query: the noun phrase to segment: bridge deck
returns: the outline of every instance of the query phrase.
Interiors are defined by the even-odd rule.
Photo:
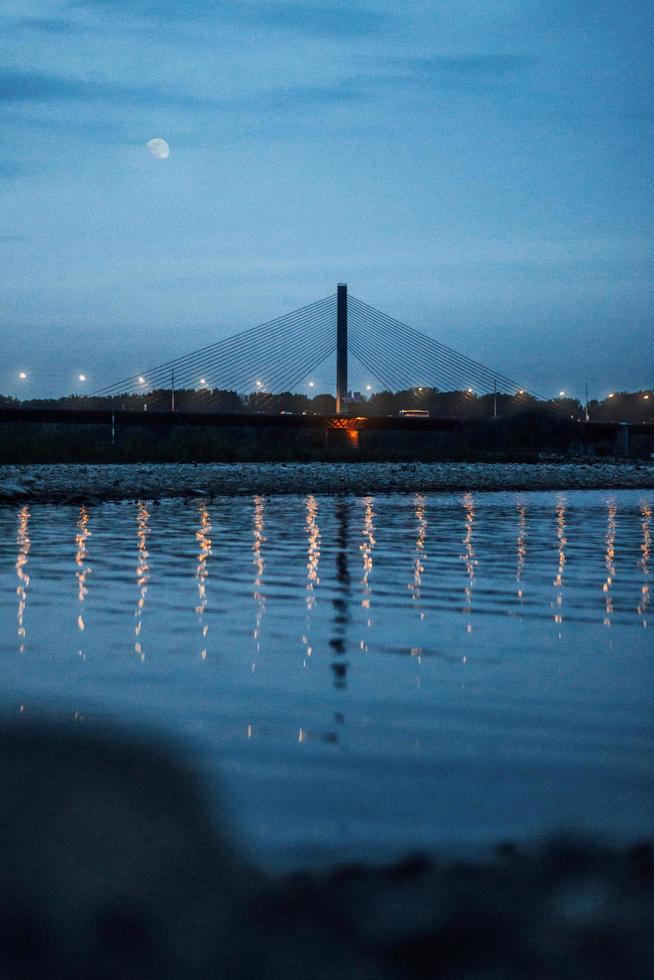
[[[391,416],[352,417],[332,415],[220,413],[215,412],[147,411],[100,409],[0,407],[0,423],[56,423],[128,426],[185,426],[296,429],[396,430],[405,432],[454,431],[468,421],[460,418],[406,418]],[[631,423],[599,422],[579,422],[580,433],[589,438],[611,437],[626,427],[630,434],[654,434],[654,422]]]
[[[0,423],[57,423],[132,426],[196,426],[295,429],[346,429],[353,430],[370,429],[416,431],[450,431],[462,425],[459,418],[444,418],[350,417],[333,415],[295,414],[264,414],[172,411],[143,411],[100,409],[0,407]]]

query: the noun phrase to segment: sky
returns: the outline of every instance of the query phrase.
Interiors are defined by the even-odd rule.
[[[610,390],[651,388],[654,383],[652,308],[653,124],[651,43],[654,36],[654,7],[639,0],[347,0],[3,0],[0,16],[0,393],[30,397],[94,389],[331,294],[343,280],[355,296],[543,394],[566,392],[604,397]],[[155,136],[170,143],[169,158],[156,159],[145,146]],[[366,373],[354,367],[352,386],[363,386]]]

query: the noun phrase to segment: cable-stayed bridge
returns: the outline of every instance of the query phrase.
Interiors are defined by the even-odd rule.
[[[166,425],[274,427],[285,429],[318,428],[349,431],[355,442],[360,429],[395,429],[409,431],[443,431],[455,429],[474,414],[474,405],[492,406],[491,416],[498,416],[498,406],[526,407],[540,400],[540,396],[503,374],[447,346],[349,294],[346,284],[340,283],[333,294],[277,318],[115,382],[68,406],[25,407],[0,407],[0,422],[67,422],[111,425],[112,436],[119,425]],[[292,391],[331,359],[335,359],[335,410],[317,414],[274,411],[273,396]],[[413,393],[413,416],[367,414],[365,398],[355,403],[347,387],[352,362],[356,362],[388,392]],[[586,418],[585,434],[601,435],[619,432],[626,447],[629,432],[652,432],[652,422],[629,426],[629,430],[616,423],[589,423]],[[443,393],[450,410],[435,417],[418,410],[421,392]],[[196,395],[191,412],[179,404],[180,396],[192,392]],[[226,411],[225,394],[235,397]],[[244,411],[244,397],[250,411]]]
[[[351,358],[357,361],[382,389],[393,392],[411,389],[418,391],[428,388],[453,393],[463,403],[470,403],[470,395],[505,393],[515,396],[539,397],[510,378],[454,350],[348,294],[347,284],[339,284],[336,293],[282,316],[205,347],[118,381],[95,392],[97,398],[114,398],[119,395],[150,395],[147,407],[175,409],[175,391],[188,389],[203,390],[202,406],[205,411],[212,407],[212,392],[232,391],[242,396],[253,393],[259,396],[258,405],[265,408],[267,395],[292,391],[335,355],[336,365],[336,415],[345,415],[349,404],[348,385]]]

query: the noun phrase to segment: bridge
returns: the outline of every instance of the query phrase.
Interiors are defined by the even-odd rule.
[[[188,388],[204,393],[203,407],[213,408],[219,391],[233,391],[241,395],[255,395],[257,407],[264,408],[274,393],[291,392],[335,354],[335,416],[351,415],[349,389],[350,361],[352,357],[389,393],[412,389],[417,392],[430,388],[455,394],[463,405],[470,402],[470,395],[508,393],[520,398],[540,397],[511,379],[462,354],[348,294],[347,284],[339,283],[334,294],[275,319],[106,386],[93,393],[97,398],[114,399],[118,396],[147,396],[148,409],[166,407],[175,412],[177,392]]]
[[[462,425],[462,419],[471,415],[471,404],[481,396],[490,401],[495,418],[508,397],[513,407],[530,406],[542,399],[536,392],[350,295],[346,283],[339,283],[335,293],[292,312],[98,389],[79,404],[68,407],[0,407],[0,422],[68,422],[111,426],[112,434],[121,426],[215,426],[263,428],[345,430],[354,444],[361,430],[452,431]],[[393,393],[411,391],[414,397],[413,407],[419,407],[421,393],[428,390],[448,393],[449,417],[384,417],[365,413],[365,399],[356,404],[349,391],[351,357],[386,391]],[[292,391],[335,355],[335,413],[290,414],[271,411],[273,395]],[[583,437],[619,434],[623,440],[629,436],[617,423],[590,423],[586,418]],[[222,403],[227,392],[249,399],[252,411],[225,411]],[[196,405],[189,412],[180,405],[189,391],[194,393]],[[654,424],[644,423],[630,431],[654,432]]]

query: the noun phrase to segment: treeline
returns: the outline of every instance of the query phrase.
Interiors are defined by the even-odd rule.
[[[381,392],[349,407],[351,415],[395,416],[403,409],[419,408],[429,411],[431,417],[462,418],[462,425],[453,432],[361,431],[356,458],[363,460],[484,460],[531,461],[548,453],[611,456],[620,451],[614,436],[598,434],[589,445],[582,424],[586,409],[575,399],[556,399],[549,402],[537,401],[528,394],[476,396],[468,392],[441,392],[423,387],[397,393]],[[112,437],[111,425],[10,423],[0,425],[0,463],[71,462],[313,461],[353,458],[352,446],[338,434],[320,429],[298,430],[248,427],[218,427],[118,424]],[[288,393],[272,396],[260,393],[242,397],[235,392],[175,391],[176,410],[277,414],[282,412],[334,414],[335,400],[331,394],[307,395]],[[90,396],[22,401],[0,396],[0,405],[45,408],[60,407],[129,409],[138,412],[170,407],[171,391],[141,395],[124,395],[106,399]],[[615,393],[612,398],[590,404],[590,418],[597,421],[652,421],[652,401],[647,392]],[[647,459],[654,448],[652,436],[632,436],[628,452]]]
[[[506,394],[502,393],[478,395],[469,391],[440,391],[434,388],[422,387],[397,392],[383,391],[349,404],[349,414],[379,416],[397,415],[403,409],[424,409],[434,418],[475,418],[510,417],[534,410],[545,410],[577,421],[585,418],[585,408],[578,399],[562,397],[545,401],[536,400],[530,393]],[[174,392],[174,407],[180,411],[206,411],[230,413],[294,413],[335,414],[335,398],[327,392],[313,396],[289,392],[274,395],[263,392],[242,395],[234,391],[215,389],[182,389]],[[60,407],[89,408],[112,408],[139,411],[170,409],[173,404],[173,393],[168,389],[160,389],[146,393],[114,395],[110,397],[78,395],[54,399],[36,399],[22,400],[0,395],[0,405],[42,408]],[[649,391],[616,392],[604,399],[590,401],[588,406],[589,418],[594,421],[639,422],[654,421],[654,394]]]

